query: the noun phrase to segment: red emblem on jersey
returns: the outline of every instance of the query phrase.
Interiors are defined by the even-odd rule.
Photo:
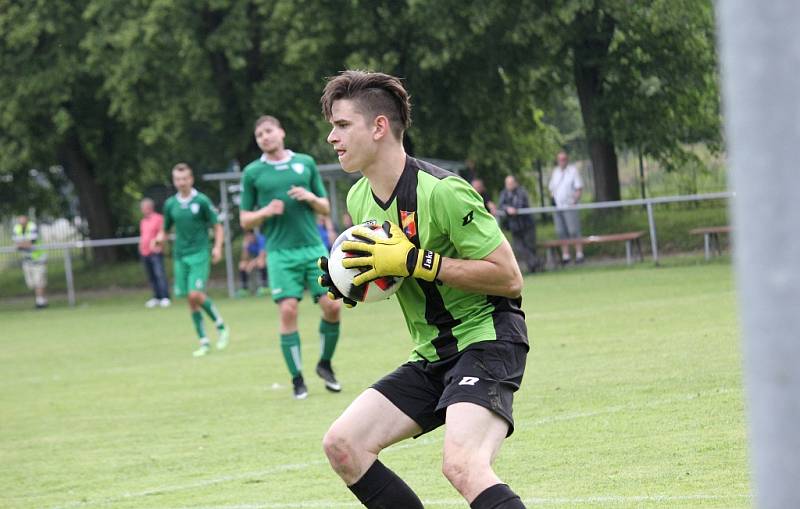
[[[401,219],[402,227],[404,232],[406,236],[410,238],[416,236],[417,232],[415,220],[416,214],[415,212],[411,212],[400,210]]]

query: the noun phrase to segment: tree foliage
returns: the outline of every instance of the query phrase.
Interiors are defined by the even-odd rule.
[[[554,72],[542,85],[555,88],[570,84],[574,86],[580,101],[588,145],[593,164],[597,201],[620,199],[616,157],[619,147],[639,150],[669,165],[683,161],[689,154],[684,148],[686,144],[703,142],[715,148],[720,146],[720,119],[718,73],[713,31],[714,25],[711,1],[681,0],[536,0],[541,15],[538,29]]]
[[[287,145],[311,153],[323,162],[335,159],[324,141],[328,127],[320,115],[318,99],[326,78],[347,67],[379,70],[404,77],[413,99],[414,123],[408,134],[415,153],[432,157],[474,160],[483,177],[496,186],[506,173],[528,174],[536,161],[550,160],[561,143],[575,143],[574,106],[577,98],[595,171],[616,177],[616,150],[637,148],[664,161],[677,161],[685,143],[719,143],[719,112],[711,1],[675,0],[525,0],[517,3],[468,0],[345,1],[313,0],[154,0],[147,2],[109,0],[0,2],[0,98],[0,195],[7,210],[38,199],[28,173],[60,166],[74,183],[93,237],[113,236],[118,227],[133,223],[133,204],[149,185],[169,183],[169,167],[184,160],[200,172],[221,171],[234,159],[244,164],[259,154],[252,139],[252,121],[263,112],[279,116],[287,130]],[[597,198],[619,195],[619,184],[610,177]]]

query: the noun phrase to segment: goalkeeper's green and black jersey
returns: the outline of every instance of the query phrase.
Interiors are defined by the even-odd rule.
[[[419,248],[434,251],[445,257],[461,259],[483,259],[501,245],[504,237],[494,218],[485,210],[481,197],[465,180],[454,174],[428,163],[407,156],[404,170],[391,197],[384,204],[374,195],[366,178],[358,180],[348,192],[347,208],[355,224],[373,219],[379,223],[388,220],[400,225],[409,239]],[[396,294],[415,346],[410,359],[434,361],[451,357],[473,343],[498,339],[527,344],[527,332],[520,298],[516,299],[472,293],[432,282],[407,278]]]

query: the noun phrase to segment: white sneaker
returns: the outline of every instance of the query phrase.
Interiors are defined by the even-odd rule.
[[[155,298],[151,298],[145,303],[145,307],[148,308],[153,308],[159,304],[159,300]]]
[[[168,298],[162,298],[159,303],[160,307],[165,308],[170,306],[171,304],[171,300]]]

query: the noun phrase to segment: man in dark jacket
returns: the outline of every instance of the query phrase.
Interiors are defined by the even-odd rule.
[[[529,273],[539,270],[540,264],[536,252],[536,225],[532,214],[520,214],[518,210],[530,207],[530,202],[528,194],[518,183],[514,175],[510,175],[505,178],[505,187],[501,192],[497,208],[505,217],[502,223],[512,234],[512,245],[521,269]]]

